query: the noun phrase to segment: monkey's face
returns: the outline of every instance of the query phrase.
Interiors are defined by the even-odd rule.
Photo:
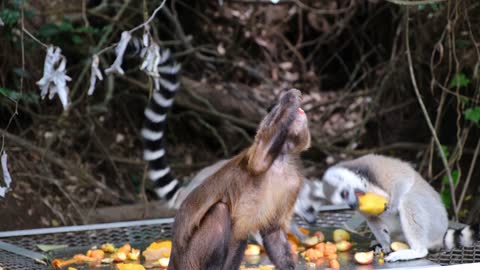
[[[266,116],[261,123],[257,132],[254,143],[250,148],[248,152],[248,162],[250,170],[255,174],[260,173],[268,169],[276,158],[281,155],[297,154],[307,149],[310,145],[310,135],[308,127],[308,121],[305,112],[300,108],[301,92],[295,88],[282,93],[277,103]]]

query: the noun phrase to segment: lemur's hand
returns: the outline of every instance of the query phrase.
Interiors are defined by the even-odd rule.
[[[382,247],[382,245],[378,243],[377,244],[370,246],[369,250],[373,250],[376,256],[377,255],[383,253],[383,254],[387,254],[391,253],[391,249],[390,246]]]

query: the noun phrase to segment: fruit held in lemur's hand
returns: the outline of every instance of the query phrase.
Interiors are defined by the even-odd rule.
[[[359,207],[359,211],[369,214],[374,215],[378,215],[382,213],[386,210],[387,202],[387,198],[381,195],[376,194],[372,193],[366,193],[358,197]]]

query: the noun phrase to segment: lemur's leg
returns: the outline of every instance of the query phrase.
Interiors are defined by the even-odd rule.
[[[418,199],[410,196],[405,196],[402,200],[399,207],[400,220],[403,233],[411,249],[402,250],[390,253],[384,260],[391,262],[402,260],[411,260],[425,257],[428,253],[427,245],[428,246],[427,232],[428,228],[428,219],[431,215],[431,213],[427,213],[423,207],[418,204]]]
[[[390,242],[391,242],[389,229],[385,222],[383,221],[381,217],[375,216],[370,216],[366,218],[368,226],[374,235],[377,241],[381,246],[383,250],[386,254],[390,252]]]

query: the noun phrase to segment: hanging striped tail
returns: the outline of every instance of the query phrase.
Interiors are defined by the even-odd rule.
[[[444,236],[444,249],[450,250],[454,248],[469,247],[473,246],[476,241],[480,240],[480,224],[476,224],[474,225],[470,225],[458,230],[448,229]]]
[[[155,191],[159,198],[167,200],[169,205],[172,206],[178,191],[182,184],[171,174],[169,165],[165,157],[165,151],[163,142],[167,113],[174,101],[174,97],[179,87],[179,80],[180,64],[176,63],[170,56],[170,50],[162,50],[161,57],[158,69],[160,77],[154,79],[155,83],[155,89],[152,97],[145,111],[145,122],[141,132],[144,142],[144,151],[143,158],[149,164],[148,175],[149,179],[153,182]]]

